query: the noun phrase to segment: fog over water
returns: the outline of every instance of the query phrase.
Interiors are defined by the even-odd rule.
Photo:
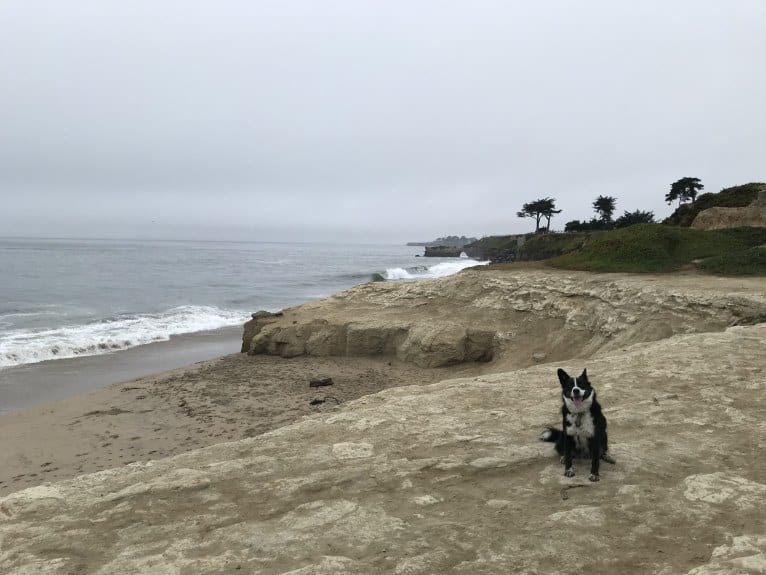
[[[701,177],[707,191],[766,178],[766,77],[763,73],[766,5],[762,0],[645,2],[574,1],[378,2],[327,1],[129,2],[11,0],[0,3],[0,201],[0,236],[65,236],[388,242],[431,239],[446,234],[484,235],[530,231],[534,222],[515,217],[524,202],[550,195],[564,211],[551,222],[559,230],[567,220],[591,218],[593,198],[601,194],[617,197],[617,211],[652,210],[660,218],[672,211],[663,201],[671,182],[685,176]]]

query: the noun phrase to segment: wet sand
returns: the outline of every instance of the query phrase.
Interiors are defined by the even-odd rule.
[[[114,353],[57,360],[0,369],[0,416],[17,410],[44,404],[108,386],[108,385],[189,365],[196,362],[212,359],[239,351],[241,344],[242,328],[238,326],[218,330],[175,336],[169,340],[145,345]]]

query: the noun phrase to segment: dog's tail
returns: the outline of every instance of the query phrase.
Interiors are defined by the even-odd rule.
[[[557,429],[548,427],[539,436],[539,440],[541,441],[557,443],[563,432]]]

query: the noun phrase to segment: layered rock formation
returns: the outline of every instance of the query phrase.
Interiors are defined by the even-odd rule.
[[[628,573],[675,574],[763,573],[766,568],[766,532],[764,521],[766,463],[762,453],[766,404],[764,383],[766,324],[712,333],[680,335],[567,365],[573,372],[586,364],[609,420],[611,451],[618,465],[603,468],[601,483],[587,482],[587,462],[575,462],[576,478],[565,478],[549,444],[540,443],[536,436],[544,426],[558,422],[559,395],[554,364],[505,373],[388,390],[255,438],[21,491],[0,500],[0,573],[197,573],[382,574]]]
[[[301,355],[387,355],[422,366],[433,367],[469,361],[493,361],[492,369],[531,366],[534,354],[544,354],[550,361],[614,350],[639,341],[654,341],[674,334],[723,329],[730,325],[766,321],[766,302],[762,280],[736,280],[699,277],[602,274],[545,270],[516,272],[476,269],[438,280],[407,283],[368,283],[320,301],[289,309],[280,317],[256,317],[246,325],[243,350],[291,357]]]
[[[762,189],[758,194],[758,198],[749,205],[744,207],[713,207],[700,212],[691,223],[691,227],[695,229],[707,230],[737,227],[766,227],[766,189]]]
[[[764,433],[766,346],[764,281],[672,276],[592,276],[562,272],[510,273],[490,270],[429,282],[366,285],[273,317],[261,316],[251,332],[251,348],[286,355],[310,353],[385,353],[422,364],[481,359],[469,350],[492,350],[494,370],[533,361],[531,350],[569,360],[421,386],[395,387],[254,438],[28,489],[0,499],[0,573],[113,573],[400,574],[613,573],[687,575],[766,572]],[[576,477],[567,479],[551,446],[536,440],[543,427],[558,424],[560,397],[555,371],[559,365],[575,372],[586,366],[609,421],[610,446],[617,465],[604,465],[599,484],[587,481],[587,462],[575,462]]]

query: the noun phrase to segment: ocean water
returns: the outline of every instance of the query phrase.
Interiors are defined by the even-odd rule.
[[[417,258],[422,248],[404,246],[234,242],[16,239],[0,239],[0,368],[66,358],[112,353],[168,339],[173,336],[244,324],[255,310],[275,311],[329,295],[367,281],[399,281],[446,276],[479,262],[465,258]]]

